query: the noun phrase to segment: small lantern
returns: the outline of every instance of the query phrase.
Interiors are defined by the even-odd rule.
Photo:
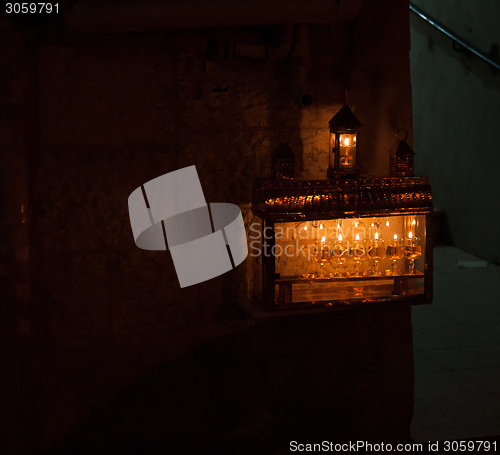
[[[328,178],[343,178],[355,177],[359,174],[359,170],[357,162],[357,136],[361,129],[361,124],[346,103],[334,116],[329,122],[330,132],[329,159],[329,165],[327,173]]]
[[[406,133],[404,138],[390,150],[390,176],[395,177],[414,177],[414,153],[410,146],[406,143],[407,133]]]
[[[271,171],[273,180],[288,180],[294,178],[295,168],[295,156],[293,152],[289,146],[285,143],[281,143],[276,149],[272,157]]]

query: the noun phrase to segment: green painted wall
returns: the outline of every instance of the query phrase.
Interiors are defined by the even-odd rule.
[[[411,67],[413,98],[414,149],[416,153],[416,173],[430,176],[436,206],[444,211],[453,243],[463,249],[492,261],[500,262],[499,208],[500,179],[500,73],[478,58],[453,50],[451,41],[411,12]],[[469,2],[462,0],[417,0],[415,4],[455,32],[485,52],[497,52],[500,41],[500,3],[492,1]]]

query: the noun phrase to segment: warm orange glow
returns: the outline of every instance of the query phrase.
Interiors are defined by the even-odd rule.
[[[351,145],[350,144],[350,141],[348,137],[345,137],[344,141],[344,145],[347,146]]]
[[[274,226],[276,239],[275,277],[266,268],[267,286],[274,282],[274,301],[278,306],[311,301],[322,304],[342,305],[347,301],[365,302],[402,300],[426,300],[425,285],[431,277],[432,265],[429,260],[426,248],[430,248],[426,230],[427,212],[421,214],[414,211],[399,213],[381,210],[378,215],[368,211],[363,212],[365,206],[359,205],[355,211],[347,211],[344,216],[335,210],[330,211],[330,219],[318,202],[318,210],[307,212],[308,206],[303,207],[305,219],[294,219],[276,222]],[[265,281],[261,279],[258,289],[261,293]],[[351,134],[350,143],[353,150],[356,145]],[[295,204],[299,196],[286,196],[294,199],[291,204]],[[262,270],[262,262],[257,262],[257,266]],[[267,251],[262,247],[263,254]]]

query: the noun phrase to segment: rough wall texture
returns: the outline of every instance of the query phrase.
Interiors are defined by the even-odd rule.
[[[288,142],[298,157],[298,176],[325,178],[327,163],[327,122],[343,103],[345,86],[349,88],[349,101],[364,127],[359,148],[364,170],[384,176],[388,167],[387,152],[399,127],[411,131],[411,104],[408,51],[408,11],[405,2],[386,0],[376,6],[367,4],[359,16],[349,24],[303,26],[295,28],[291,55],[279,61],[209,59],[206,54],[208,40],[227,36],[256,43],[274,29],[223,30],[149,34],[70,37],[58,43],[40,39],[36,59],[30,61],[36,70],[37,118],[30,127],[38,133],[32,149],[23,151],[28,155],[33,213],[31,221],[31,327],[20,335],[15,315],[10,330],[21,360],[10,371],[9,380],[27,393],[5,397],[13,413],[6,415],[5,445],[15,454],[51,448],[69,434],[77,435],[66,444],[80,445],[87,439],[103,445],[102,432],[118,418],[116,444],[129,448],[155,437],[168,446],[169,436],[187,440],[199,431],[219,444],[225,431],[232,443],[250,440],[279,447],[295,433],[307,437],[366,437],[380,441],[407,437],[412,407],[413,371],[409,307],[384,306],[331,316],[327,326],[322,318],[305,318],[249,329],[249,320],[239,311],[235,301],[248,295],[249,266],[245,265],[211,281],[180,290],[169,254],[139,250],[133,243],[128,217],[127,197],[135,188],[154,177],[185,166],[196,165],[208,201],[237,203],[250,223],[249,206],[255,179],[269,175],[271,152],[282,142]],[[280,421],[276,431],[256,425],[261,411],[273,422]],[[303,92],[312,94],[314,101],[310,107],[301,107],[298,101]],[[167,389],[161,397],[148,395],[149,380],[161,396],[164,378]],[[232,405],[239,420],[229,420]],[[11,40],[25,32],[9,32]],[[297,410],[289,403],[299,399]],[[207,383],[200,379],[206,371]]]
[[[500,131],[497,126],[500,115],[500,79],[498,73],[476,57],[453,51],[451,41],[412,15],[411,26],[411,64],[415,126],[414,137],[417,171],[430,176],[436,206],[445,212],[452,243],[472,253],[496,262],[500,261],[500,240],[496,229],[499,219],[496,209],[499,186],[500,161],[498,157],[500,149]],[[455,32],[485,52],[499,59],[500,32],[497,24],[500,13],[500,4],[496,2],[481,2],[420,0],[415,3]]]

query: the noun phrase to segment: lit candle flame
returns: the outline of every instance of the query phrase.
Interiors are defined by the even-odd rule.
[[[324,246],[325,242],[325,236],[322,236],[322,243]]]
[[[386,221],[386,227],[389,227],[389,221]]]
[[[413,235],[411,231],[409,233],[409,237],[408,235],[409,239],[412,239]]]
[[[412,221],[412,225],[415,225],[416,224],[416,220],[415,219]]]
[[[356,234],[356,241],[359,241],[360,239],[360,238],[359,234]]]
[[[339,242],[343,241],[342,240],[342,236],[340,233],[338,237]]]
[[[307,231],[308,228],[306,224],[304,227],[304,231],[305,229]]]
[[[394,234],[394,239],[396,242],[397,238],[397,234]]]
[[[357,228],[359,224],[359,222],[355,222],[355,227]]]
[[[378,240],[378,233],[375,233],[375,240]]]
[[[350,141],[348,137],[347,136],[344,140],[344,144],[345,146],[349,146],[350,145]]]
[[[323,225],[324,224],[320,223],[320,229],[323,229]]]

